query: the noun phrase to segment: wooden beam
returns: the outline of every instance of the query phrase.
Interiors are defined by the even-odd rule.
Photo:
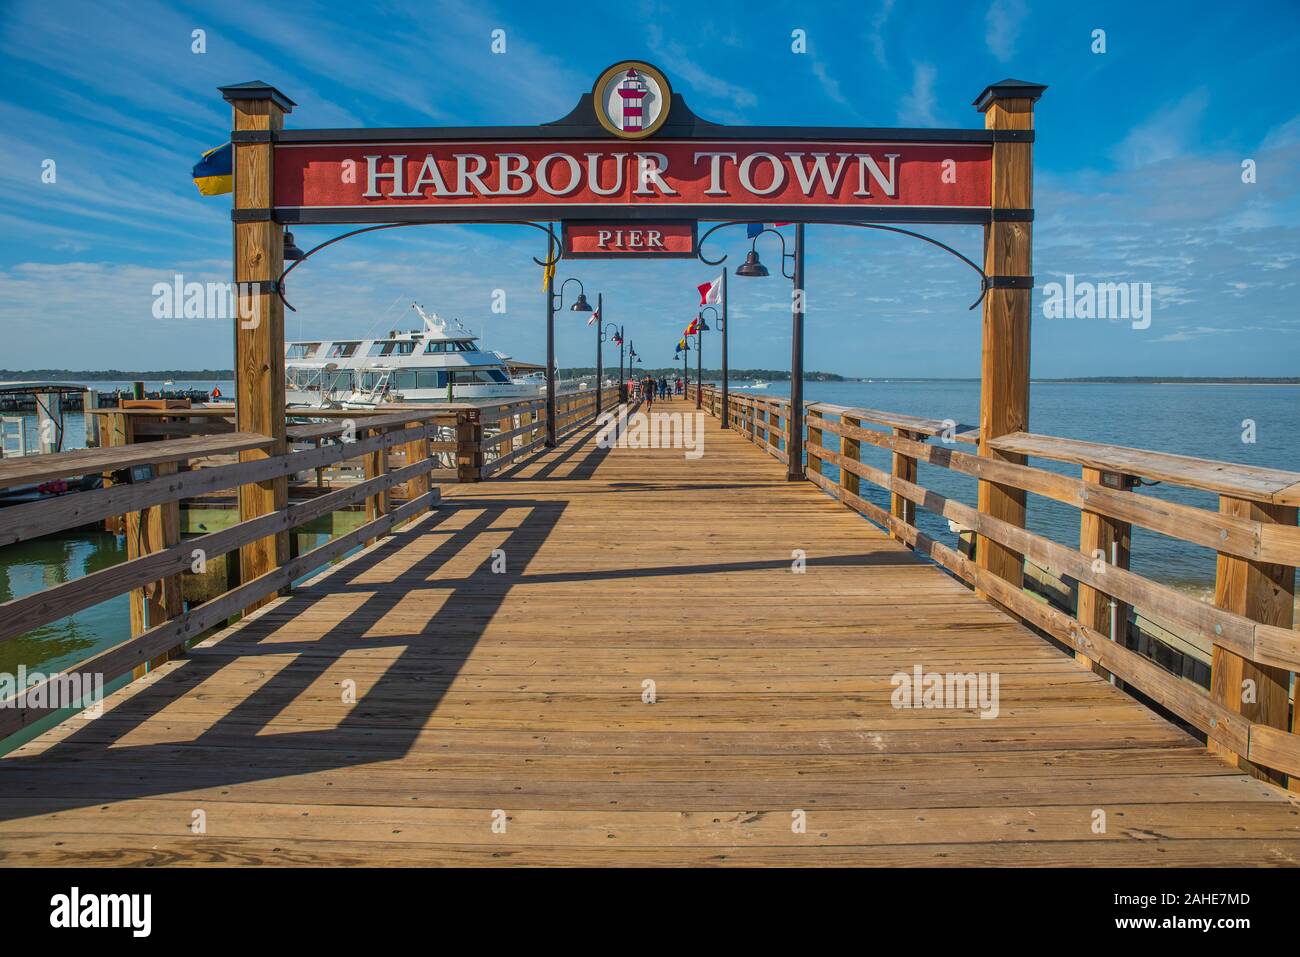
[[[1131,525],[1085,508],[1080,509],[1080,551],[1092,559],[1094,567],[1104,570],[1109,567],[1129,568]],[[1126,646],[1128,606],[1117,602],[1112,609],[1110,596],[1079,581],[1076,617],[1080,624]],[[1081,472],[1084,481],[1119,490],[1127,488],[1127,475],[1084,467]],[[1075,657],[1104,677],[1110,677],[1109,672],[1080,652]]]
[[[1293,628],[1296,578],[1295,567],[1264,563],[1218,553],[1214,603],[1219,607],[1262,623],[1288,629]],[[1291,673],[1285,669],[1254,663],[1217,644],[1213,647],[1210,693],[1214,700],[1230,711],[1241,714],[1254,723],[1285,730],[1289,725],[1288,700]],[[1296,526],[1297,507],[1270,505],[1221,495],[1220,512],[1237,517]],[[1236,763],[1254,776],[1278,784],[1285,784],[1285,776],[1256,764],[1218,742],[1209,740],[1210,750]]]
[[[893,477],[912,483],[917,482],[917,459],[895,449],[891,457],[892,473]],[[915,504],[897,493],[891,493],[891,515],[907,525],[915,525]],[[905,439],[922,440],[924,436],[895,427],[892,432],[895,436]],[[893,537],[898,538],[897,533],[890,531]]]
[[[980,415],[980,455],[1025,464],[1025,457],[997,451],[988,440],[1011,432],[1028,431],[1030,370],[1030,333],[1032,289],[996,287],[988,289],[983,304]],[[992,148],[991,196],[993,208],[1031,209],[1033,205],[1032,174],[1032,145],[1027,142],[996,142]],[[985,225],[985,273],[991,277],[1026,277],[1032,275],[1032,227],[1030,221],[995,221]],[[1022,91],[993,86],[977,101],[989,130],[1032,130],[1033,109],[1040,87]],[[1026,496],[1022,490],[981,480],[978,490],[978,511],[1022,528],[1025,522]],[[981,537],[977,543],[976,563],[1018,588],[1023,584],[1023,556],[994,541]]]
[[[269,218],[234,224],[234,278],[238,284],[261,283],[258,287],[239,286],[235,338],[236,416],[238,430],[269,436],[275,441],[271,448],[241,451],[241,461],[253,461],[286,453],[283,303],[268,285],[279,278],[283,268],[283,230]],[[234,144],[234,207],[239,210],[268,210],[273,204],[273,149],[270,141]],[[281,131],[286,110],[285,98],[267,87],[267,96],[251,99],[247,91],[226,98],[232,103],[235,131]],[[240,554],[241,577],[245,582],[267,574],[289,560],[288,535],[281,533],[242,547]],[[287,507],[287,478],[277,477],[260,483],[241,485],[238,492],[240,519],[244,521]]]
[[[173,501],[126,514],[125,533],[128,561],[166,550],[180,543],[179,501]],[[132,590],[129,599],[129,615],[131,636],[135,639],[150,629],[179,616],[183,610],[181,575],[175,574]],[[179,648],[163,650],[151,660],[134,667],[133,678],[142,678],[149,668],[158,666],[175,656]],[[173,461],[156,466],[156,475],[161,476],[175,474],[177,467]]]

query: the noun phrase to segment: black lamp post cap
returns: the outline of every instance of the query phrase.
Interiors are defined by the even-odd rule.
[[[580,292],[576,300],[571,307],[571,311],[587,312],[591,312],[592,309],[586,298],[585,293]]]
[[[296,245],[293,234],[286,230],[283,237],[284,248],[283,251],[283,258],[287,261],[296,261],[304,259],[306,254],[303,250]]]
[[[765,277],[769,275],[768,269],[761,263],[758,253],[753,248],[747,253],[745,262],[736,270],[736,275],[744,277]]]

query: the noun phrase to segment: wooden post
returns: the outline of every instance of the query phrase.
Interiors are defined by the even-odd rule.
[[[1217,606],[1262,623],[1288,629],[1293,628],[1296,578],[1295,567],[1268,564],[1219,553],[1217,559],[1215,601]],[[1210,693],[1215,702],[1255,723],[1286,729],[1289,725],[1288,700],[1290,674],[1287,670],[1254,663],[1215,644],[1213,648]],[[1219,513],[1262,523],[1278,523],[1295,528],[1298,508],[1292,506],[1275,506],[1221,495]],[[1209,740],[1209,748],[1258,778],[1284,785],[1286,776],[1254,764],[1214,740]]]
[[[108,448],[127,445],[134,442],[132,418],[117,411],[106,417],[101,437]],[[105,531],[112,533],[122,533],[125,527],[123,516],[110,516],[104,520]],[[104,473],[102,477],[104,487],[108,489],[113,483],[112,473]]]
[[[479,410],[465,410],[457,413],[457,480],[462,483],[477,482],[482,479],[482,429]]]
[[[427,437],[411,440],[404,444],[405,458],[405,464],[409,466],[426,460],[430,457],[429,441]],[[427,495],[431,488],[431,476],[426,473],[407,481],[404,486],[404,495],[408,502],[421,495]],[[420,427],[426,423],[417,421],[406,424],[406,428]]]
[[[62,417],[62,405],[61,394],[56,391],[42,393],[38,391],[34,394],[38,431],[38,449],[41,454],[53,453],[59,449]]]
[[[986,88],[974,104],[985,116],[986,129],[1001,132],[1006,138],[992,145],[991,180],[992,221],[984,227],[985,271],[991,284],[983,304],[979,455],[1025,465],[1026,457],[996,452],[988,443],[998,436],[1029,429],[1030,339],[1032,288],[1032,207],[1032,144],[1026,139],[1015,139],[1015,131],[1033,131],[1033,106],[1046,87],[1010,79]],[[1022,490],[981,480],[978,487],[978,511],[1019,527],[1025,525],[1026,495]],[[1023,583],[1023,555],[981,535],[977,548],[977,564],[1020,588]]]
[[[236,429],[273,437],[271,448],[240,452],[240,461],[253,461],[286,454],[285,383],[283,304],[271,287],[283,271],[283,228],[270,217],[273,203],[273,164],[272,137],[283,128],[283,118],[295,104],[272,86],[255,82],[220,88],[225,99],[232,104],[234,123],[234,273],[237,309],[235,327]],[[240,548],[240,574],[244,583],[273,570],[289,559],[288,533],[282,532]],[[241,522],[288,507],[288,477],[240,486],[238,493]],[[249,608],[259,607],[276,597],[272,594]]]
[[[894,450],[891,457],[892,476],[914,484],[917,480],[917,459]],[[891,515],[909,525],[915,525],[915,503],[895,492],[891,492]],[[900,428],[894,428],[893,433],[896,437],[924,442],[925,435],[912,433]],[[891,535],[902,542],[902,537],[891,530]]]
[[[386,449],[380,448],[366,454],[362,458],[365,481],[387,474],[388,468],[388,454]],[[392,507],[388,490],[382,490],[365,498],[365,518],[368,523],[388,513]],[[357,435],[358,441],[380,434],[382,430],[358,429]],[[368,547],[379,539],[372,538],[363,543]]]
[[[1131,525],[1084,508],[1080,512],[1080,551],[1094,561],[1103,561],[1106,567],[1129,568]],[[1082,624],[1126,646],[1128,609],[1126,604],[1116,602],[1112,609],[1111,597],[1081,582],[1078,586],[1076,617]],[[1121,473],[1105,471],[1084,466],[1082,470],[1082,480],[1112,489],[1125,490],[1130,486],[1130,477]],[[1110,679],[1111,674],[1080,652],[1076,652],[1076,658],[1102,676]]]
[[[100,423],[99,416],[92,411],[98,408],[98,390],[89,389],[82,392],[83,416],[84,430],[86,438],[86,448],[93,448],[101,447],[99,427]]]
[[[822,461],[820,454],[823,450],[823,431],[819,428],[815,429],[809,424],[807,440],[805,447],[806,453],[805,476],[809,474],[820,475]]]
[[[125,532],[128,561],[154,553],[180,543],[180,504],[178,500],[129,513],[125,517]],[[175,575],[130,591],[129,612],[131,637],[137,637],[149,629],[180,615],[183,610],[181,575]],[[178,655],[183,646],[178,646],[135,668],[133,678],[143,677],[150,667],[155,667]],[[159,476],[175,474],[178,465],[174,462],[155,465],[155,474]]]
[[[860,476],[840,466],[839,485],[843,491],[856,496],[860,496]],[[841,436],[841,457],[860,462],[861,458],[861,443],[858,439]],[[861,428],[861,419],[846,415],[840,415],[841,426]]]

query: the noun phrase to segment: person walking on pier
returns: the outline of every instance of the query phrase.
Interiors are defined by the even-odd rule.
[[[643,394],[647,405],[647,409],[652,408],[656,394],[656,383],[652,376],[647,375],[643,383]]]

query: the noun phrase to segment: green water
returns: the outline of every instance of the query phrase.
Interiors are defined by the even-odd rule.
[[[79,532],[0,547],[0,602],[6,602],[117,564],[126,558],[125,539],[103,532]],[[0,643],[0,672],[14,673],[19,665],[44,672],[66,668],[114,645],[129,637],[129,597],[123,594],[93,607],[40,627],[11,641]]]

